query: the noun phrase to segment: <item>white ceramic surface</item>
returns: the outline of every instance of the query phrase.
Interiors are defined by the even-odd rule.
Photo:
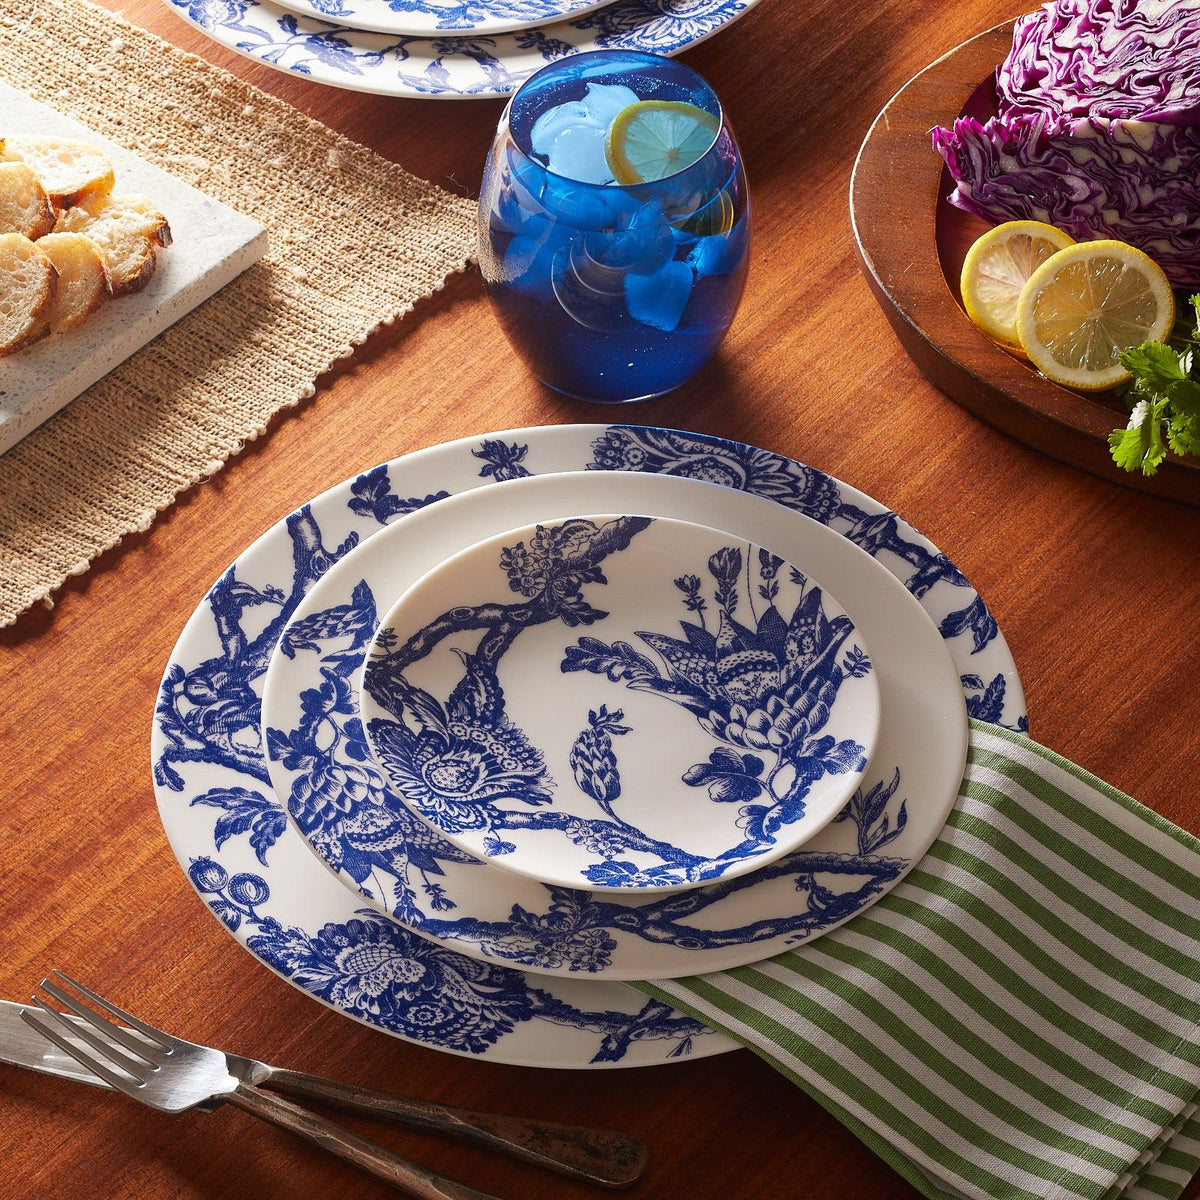
[[[943,641],[917,601],[873,558],[822,524],[756,496],[689,479],[621,472],[590,471],[525,478],[442,500],[400,520],[335,564],[297,607],[269,667],[263,702],[264,741],[275,791],[319,858],[405,926],[469,955],[549,974],[586,974],[618,979],[654,979],[725,969],[771,956],[834,928],[892,888],[933,842],[953,803],[965,760],[967,729],[961,682]],[[434,834],[389,792],[364,740],[353,679],[377,624],[375,596],[396,597],[456,550],[550,511],[567,518],[608,508],[702,522],[807,566],[840,598],[871,650],[881,693],[882,729],[870,769],[845,813],[794,853],[753,873],[667,896],[612,895],[548,886],[480,862]],[[627,681],[610,681],[610,708],[624,701]],[[336,797],[329,782],[336,773],[343,782]]]
[[[267,248],[267,232],[261,225],[88,129],[85,125],[0,82],[0,131],[77,138],[105,152],[115,165],[116,191],[144,193],[160,207],[172,228],[173,245],[159,252],[155,274],[144,291],[107,303],[84,324],[61,335],[54,335],[0,361],[0,453],[9,448],[91,385],[262,257]]]
[[[379,624],[358,683],[366,736],[395,798],[466,853],[540,882],[600,892],[671,892],[742,875],[776,860],[811,838],[841,811],[865,773],[879,733],[879,690],[868,647],[844,609],[821,583],[763,547],[689,520],[605,512],[539,521],[480,541],[434,567],[395,602]],[[622,684],[613,684],[614,654],[621,655]]]

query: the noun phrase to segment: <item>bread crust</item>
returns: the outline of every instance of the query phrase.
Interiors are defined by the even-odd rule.
[[[48,317],[51,330],[56,335],[81,325],[111,294],[111,287],[100,248],[83,233],[48,234],[37,245],[52,261],[59,273],[56,298]],[[73,306],[67,311],[63,310],[68,303]]]
[[[134,294],[147,286],[154,274],[156,267],[156,259],[153,248],[148,246],[134,271],[128,272],[119,281],[110,277],[110,286],[113,297],[118,297]]]
[[[0,232],[20,232],[34,241],[53,230],[57,214],[38,177],[27,164],[17,161],[0,161]]]
[[[56,231],[85,233],[95,237],[105,257],[113,296],[117,297],[132,294],[143,289],[150,282],[156,267],[156,247],[165,247],[171,243],[171,232],[166,218],[151,201],[140,194],[107,196],[75,207],[61,214],[56,225]],[[136,231],[122,232],[118,241],[111,232],[113,222],[119,222],[124,215],[135,217],[139,225]]]
[[[73,187],[47,185],[45,172],[38,172],[52,202],[57,209],[66,209],[109,194],[115,183],[115,174],[111,163],[103,153],[88,143],[74,139],[50,137],[31,137],[9,136],[0,152],[6,159],[27,162],[37,173],[39,153],[44,155],[46,146],[76,146],[86,152],[88,163],[99,168],[86,175]]]
[[[20,254],[27,258],[31,258],[42,268],[39,291],[35,296],[24,325],[20,327],[4,342],[0,343],[0,357],[8,356],[48,336],[50,329],[48,317],[56,296],[57,272],[48,256],[29,239],[18,233],[0,234],[0,264],[8,254]]]

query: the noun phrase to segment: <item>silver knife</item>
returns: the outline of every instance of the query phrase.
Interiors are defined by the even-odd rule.
[[[0,1000],[0,1064],[7,1064],[111,1090],[108,1085],[24,1022],[20,1015],[28,1006]]]

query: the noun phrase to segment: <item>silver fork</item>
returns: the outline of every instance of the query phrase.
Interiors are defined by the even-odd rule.
[[[226,1101],[272,1124],[288,1130],[420,1200],[497,1200],[492,1196],[442,1176],[304,1108],[260,1088],[263,1084],[357,1112],[441,1133],[609,1187],[628,1185],[640,1176],[645,1165],[645,1148],[635,1139],[614,1132],[503,1117],[410,1100],[297,1072],[286,1071],[179,1039],[145,1023],[56,969],[54,975],[129,1028],[115,1024],[48,979],[42,981],[41,990],[80,1019],[69,1018],[35,995],[31,998],[41,1012],[22,1011],[21,1019],[113,1088],[154,1108],[173,1113],[192,1108],[209,1111]],[[83,1050],[83,1041],[95,1054]]]

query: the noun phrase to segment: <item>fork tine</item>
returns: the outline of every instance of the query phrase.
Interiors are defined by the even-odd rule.
[[[99,995],[87,987],[55,968],[52,972],[62,980],[111,1014],[143,1034],[168,1052],[174,1049],[174,1040],[168,1035],[135,1017]]]
[[[140,1084],[129,1076],[120,1075],[81,1050],[78,1046],[59,1034],[51,1024],[25,1008],[21,1013],[22,1020],[87,1069],[95,1074],[123,1093],[135,1093]]]
[[[129,1033],[100,1016],[74,997],[47,979],[43,979],[41,985],[42,989],[106,1036],[113,1039],[157,1070],[159,1065],[157,1061],[152,1055],[152,1048]]]
[[[69,1030],[73,1036],[85,1042],[111,1062],[130,1075],[136,1086],[144,1086],[146,1071],[157,1069],[132,1059],[111,1043],[94,1033],[84,1025],[70,1022],[60,1013],[49,1006],[36,995],[31,998],[45,1014],[63,1030]]]

